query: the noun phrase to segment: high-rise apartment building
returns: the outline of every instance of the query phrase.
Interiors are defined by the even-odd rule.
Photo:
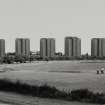
[[[40,41],[40,56],[43,57],[47,57],[47,39],[45,38],[41,38]]]
[[[91,56],[98,57],[105,57],[105,38],[93,38],[91,41]]]
[[[55,39],[53,38],[41,38],[40,41],[40,56],[44,58],[47,57],[54,57],[55,55]]]
[[[23,55],[29,56],[30,52],[30,39],[26,38],[17,38],[15,41],[15,49],[16,55],[25,56]]]
[[[4,39],[0,39],[0,57],[4,57],[5,55],[5,40]]]
[[[65,56],[70,57],[80,57],[81,55],[81,39],[76,37],[66,37],[65,40]]]

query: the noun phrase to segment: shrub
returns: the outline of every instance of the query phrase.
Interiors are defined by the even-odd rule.
[[[54,87],[50,86],[47,85],[47,84],[40,86],[31,85],[23,83],[19,82],[21,81],[13,82],[12,81],[5,79],[0,79],[0,91],[4,91],[13,92],[25,95],[37,96],[38,97],[48,98],[59,99],[71,101],[75,101],[86,102],[96,103],[105,104],[105,96],[104,94],[94,93],[88,90],[89,89],[84,89],[72,90],[71,92],[61,91]]]

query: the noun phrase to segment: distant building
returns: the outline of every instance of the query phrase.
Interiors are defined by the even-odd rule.
[[[105,57],[105,38],[93,38],[91,41],[91,56],[98,57]]]
[[[5,55],[5,40],[4,39],[0,39],[0,57],[4,57]]]
[[[43,57],[47,57],[47,39],[46,38],[42,38],[41,40],[40,38],[40,56]]]
[[[65,56],[70,57],[80,57],[81,55],[81,39],[76,37],[66,37],[65,40]]]
[[[54,57],[55,55],[55,39],[53,38],[41,38],[40,41],[40,56],[43,58],[50,57]]]
[[[23,55],[29,56],[30,52],[30,39],[26,38],[17,38],[15,41],[15,49],[16,55],[24,56]]]

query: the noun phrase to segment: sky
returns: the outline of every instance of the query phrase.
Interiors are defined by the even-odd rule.
[[[60,51],[63,52],[64,50],[64,37],[69,36],[76,36],[82,39],[82,52],[83,54],[88,52],[90,55],[91,49],[91,38],[101,37],[105,37],[105,0],[0,0],[0,38],[1,38],[5,39],[6,45],[6,51],[9,52],[14,52],[15,48],[15,39],[18,38],[30,38],[31,42],[31,51],[35,51],[39,50],[40,46],[40,42],[39,44],[40,39],[45,37],[54,38],[56,39],[56,51]]]

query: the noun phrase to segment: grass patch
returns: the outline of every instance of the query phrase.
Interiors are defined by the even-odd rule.
[[[11,80],[4,79],[0,79],[0,91],[10,92],[19,93],[19,94],[32,96],[46,98],[54,99],[58,99],[70,101],[74,101],[85,102],[94,103],[105,104],[105,94],[99,93],[94,93],[90,91],[87,89],[82,89],[74,90],[67,92],[59,90],[57,88],[50,86],[47,85],[47,84],[40,86],[31,85],[19,82],[20,81],[15,82],[9,81]]]

